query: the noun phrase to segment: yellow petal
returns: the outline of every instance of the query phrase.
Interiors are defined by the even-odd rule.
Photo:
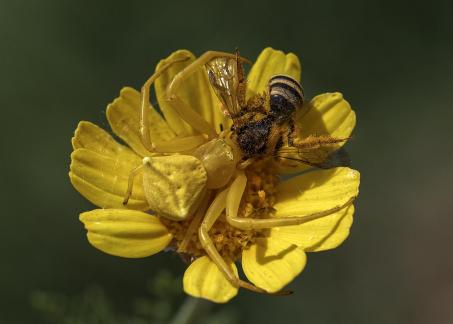
[[[266,90],[269,79],[274,75],[281,74],[289,76],[300,82],[301,69],[301,65],[297,56],[292,53],[286,54],[281,51],[275,50],[269,47],[262,51],[257,60],[251,69],[247,79],[248,84],[249,96],[252,94],[262,93]]]
[[[119,209],[98,209],[80,214],[80,221],[84,223],[86,230],[88,231],[87,236],[90,243],[99,250],[112,255],[129,258],[139,258],[149,256],[159,252],[165,248],[172,241],[172,236],[157,217],[138,211]]]
[[[104,155],[113,156],[121,153],[126,160],[136,159],[136,154],[128,148],[114,140],[112,136],[107,132],[93,123],[85,121],[80,121],[76,129],[74,136],[72,139],[72,145],[74,149],[84,148]]]
[[[209,257],[203,256],[192,262],[185,272],[183,280],[184,291],[188,294],[197,297],[203,298],[218,303],[225,303],[237,295],[238,289],[231,284],[220,271],[217,266],[213,263]],[[230,261],[231,262],[227,262],[230,268],[232,268],[236,276],[239,274],[234,263]]]
[[[354,206],[352,205],[331,215],[315,220],[299,225],[273,228],[270,235],[274,239],[278,240],[285,239],[309,252],[321,251],[335,248],[341,244],[348,236],[353,222]]]
[[[345,167],[339,167],[327,170],[318,170],[297,176],[281,183],[276,188],[276,203],[274,207],[276,210],[276,216],[284,216],[303,215],[318,212],[345,204],[350,199],[357,196],[360,179],[360,175],[358,171]]]
[[[202,65],[198,70],[185,79],[178,91],[177,95],[195,111],[199,114],[219,132],[223,117],[220,110],[220,104],[211,87],[207,78],[207,73]],[[173,107],[165,100],[166,94],[166,89],[177,73],[181,72],[185,67],[191,64],[195,60],[195,56],[190,52],[186,50],[178,50],[165,59],[160,61],[156,68],[156,71],[160,69],[162,65],[171,60],[183,57],[191,57],[188,60],[174,64],[155,81],[155,91],[159,106],[173,131],[178,135],[183,136],[191,135],[195,134],[194,130],[185,122],[179,116]]]
[[[244,272],[249,280],[257,286],[271,292],[275,292],[280,290],[295,278],[303,269],[306,263],[306,257],[305,252],[301,248],[283,239],[274,240],[272,237],[260,239],[248,249],[243,251],[242,256],[242,264]]]
[[[126,193],[129,174],[136,167],[141,164],[141,159],[124,146],[122,149],[113,154],[108,149],[104,152],[100,153],[83,148],[77,149],[71,154],[70,179],[74,187],[87,199],[97,206],[104,208],[125,208],[122,203]],[[144,194],[143,187],[142,176],[138,175],[134,181],[132,196],[128,203],[127,208],[145,210],[149,208]]]
[[[305,115],[300,115],[296,122],[299,126],[299,134],[300,138],[305,138],[311,135],[330,135],[336,138],[349,138],[355,126],[356,120],[355,112],[351,108],[350,104],[344,99],[341,93],[326,93],[317,96],[308,103],[306,109],[308,111]],[[302,163],[298,163],[290,160],[282,160],[280,164],[279,173],[296,173],[306,170],[311,167]],[[343,146],[346,142],[341,142],[332,147],[332,152],[337,149]],[[297,159],[297,153],[292,156]]]
[[[151,154],[143,145],[140,138],[140,117],[141,113],[140,100],[140,93],[131,87],[126,87],[121,90],[119,97],[115,99],[112,103],[108,105],[106,114],[112,130],[136,152],[142,156],[147,156]],[[157,111],[151,107],[149,117],[151,141],[159,142],[171,140],[175,135],[166,122]]]
[[[351,198],[357,196],[360,179],[359,172],[348,168],[336,168],[328,170],[310,172],[282,183],[277,188],[277,202],[274,206],[276,210],[276,217],[287,216],[305,215],[329,209],[344,204]],[[306,251],[318,251],[335,248],[345,240],[348,235],[353,219],[354,208],[352,205],[333,214],[295,226],[273,228],[270,235],[277,239],[285,239],[301,247]]]
[[[301,133],[301,137],[304,138],[314,134],[322,135],[327,134],[337,138],[348,138],[351,134],[355,126],[356,120],[355,114],[350,105],[343,97],[341,93],[326,93],[317,96],[310,101],[308,111],[298,122],[300,126]]]
[[[186,219],[191,216],[196,209],[204,194],[207,181],[207,174],[202,162],[193,156],[183,155],[148,157],[144,159],[143,178],[143,182],[146,196],[152,210],[164,217],[175,220],[181,220]]]

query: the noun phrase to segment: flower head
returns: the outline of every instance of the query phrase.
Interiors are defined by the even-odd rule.
[[[130,258],[147,257],[168,248],[173,249],[192,262],[184,274],[184,290],[189,294],[219,302],[226,302],[236,295],[239,287],[272,293],[279,291],[302,271],[306,263],[306,253],[333,249],[345,240],[349,233],[354,212],[353,199],[358,195],[359,173],[347,167],[337,167],[325,170],[310,170],[282,182],[278,174],[304,171],[308,167],[300,163],[288,163],[294,159],[263,159],[254,161],[243,171],[237,170],[225,184],[205,185],[209,181],[217,181],[209,173],[208,159],[202,154],[213,136],[202,132],[185,121],[165,95],[176,75],[196,59],[190,52],[181,50],[174,53],[157,66],[157,71],[168,62],[184,56],[189,58],[166,69],[155,82],[156,95],[162,115],[149,106],[149,138],[161,148],[151,152],[142,140],[140,117],[141,93],[131,88],[122,88],[120,96],[107,107],[107,117],[112,131],[128,145],[117,143],[105,130],[89,122],[80,122],[72,140],[73,150],[69,176],[74,187],[85,197],[100,208],[80,214],[80,219],[85,225],[89,242],[98,249],[113,255]],[[347,139],[355,126],[355,114],[340,93],[327,93],[315,97],[306,105],[296,121],[300,126],[298,137],[305,138],[317,134]],[[224,134],[223,130],[231,128],[231,120],[221,114],[220,103],[209,82],[205,71],[198,69],[178,87],[179,98],[207,122],[215,134]],[[283,74],[300,81],[301,67],[297,56],[268,48],[261,53],[247,77],[247,98],[252,98],[266,91],[269,79],[275,74]],[[123,204],[132,170],[137,170],[127,205]],[[240,261],[245,274],[252,284],[237,279],[238,274],[236,265]],[[333,144],[336,150],[344,144],[342,140]],[[229,164],[225,163],[216,173],[227,169]]]

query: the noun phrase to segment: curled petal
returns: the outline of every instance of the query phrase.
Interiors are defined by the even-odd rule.
[[[244,272],[249,280],[259,287],[271,292],[275,292],[280,290],[295,278],[303,269],[306,263],[306,256],[304,250],[284,239],[280,238],[276,239],[272,237],[266,238],[258,239],[256,243],[242,253],[242,264]]]
[[[247,78],[248,84],[249,95],[254,94],[261,93],[265,91],[267,87],[269,79],[273,76],[279,74],[287,75],[300,82],[301,69],[301,65],[297,56],[292,53],[285,54],[281,51],[273,49],[269,47],[262,51],[257,60],[252,67]]]
[[[215,264],[211,260],[208,256],[203,256],[192,262],[185,272],[183,280],[184,291],[190,295],[210,300],[217,303],[224,303],[236,296],[238,292],[238,288],[233,286],[225,277]],[[238,272],[234,262],[226,262],[233,270],[236,276],[238,276]]]
[[[139,211],[119,209],[98,209],[80,214],[80,221],[84,223],[86,230],[88,231],[87,236],[90,243],[99,250],[112,255],[129,258],[139,258],[149,256],[159,252],[165,248],[172,241],[172,236],[157,217]]]
[[[107,118],[114,133],[127,143],[136,153],[142,156],[150,156],[149,151],[143,146],[140,135],[140,118],[141,114],[140,93],[136,90],[129,87],[125,87],[120,91],[120,96],[107,106]],[[152,141],[157,142],[168,141],[175,137],[175,135],[166,122],[153,107],[149,107],[150,111],[149,115],[150,131],[150,136]]]

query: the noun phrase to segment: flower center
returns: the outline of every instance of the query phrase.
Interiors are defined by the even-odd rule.
[[[246,170],[247,184],[238,213],[238,217],[268,218],[272,216],[274,211],[273,206],[275,202],[275,188],[279,180],[269,162],[262,161],[252,164],[253,170]],[[210,238],[222,257],[235,261],[241,257],[242,251],[249,248],[255,241],[259,237],[263,237],[268,234],[268,230],[240,230],[231,226],[226,219],[224,211],[209,232]],[[161,218],[162,223],[166,226],[173,235],[174,239],[172,247],[179,253],[191,257],[198,257],[206,254],[203,249],[198,237],[198,230],[206,210],[214,199],[214,195],[208,195],[200,208],[200,211],[188,220],[178,222]]]

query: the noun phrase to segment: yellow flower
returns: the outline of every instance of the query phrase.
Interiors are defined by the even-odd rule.
[[[200,190],[198,203],[190,200],[196,193],[186,185],[191,176],[203,177],[203,172],[192,172],[183,166],[193,162],[183,154],[150,153],[140,139],[140,93],[132,88],[122,88],[120,96],[107,107],[107,117],[113,132],[129,146],[118,143],[104,130],[89,122],[80,122],[72,140],[73,150],[69,176],[74,187],[91,202],[101,208],[80,214],[80,219],[85,225],[89,242],[95,247],[112,255],[129,258],[138,258],[153,255],[168,247],[174,249],[192,261],[184,275],[184,289],[188,294],[218,302],[226,302],[237,294],[238,286],[231,283],[207,254],[197,232],[205,214],[221,212],[220,217],[209,231],[209,238],[234,275],[238,275],[235,262],[241,262],[245,275],[254,285],[268,292],[278,292],[302,271],[306,263],[306,252],[315,252],[335,248],[347,238],[353,220],[354,206],[350,203],[358,194],[359,172],[346,167],[338,167],[326,170],[315,170],[298,175],[286,181],[280,181],[274,169],[263,163],[256,163],[237,175],[228,186],[217,190]],[[153,141],[163,143],[191,136],[191,144],[197,146],[209,140],[184,121],[163,96],[174,76],[195,59],[191,52],[180,50],[158,64],[157,70],[168,61],[183,56],[191,56],[190,60],[174,64],[159,77],[155,84],[156,95],[163,117],[151,107],[150,118],[150,136]],[[316,96],[307,104],[308,110],[297,122],[301,125],[300,137],[306,137],[315,134],[327,134],[337,138],[348,138],[355,125],[355,114],[340,93],[327,93]],[[218,100],[210,85],[205,72],[201,68],[182,83],[179,90],[180,98],[202,116],[218,133],[232,123],[221,114]],[[300,81],[301,66],[297,56],[268,48],[261,53],[248,76],[248,96],[265,91],[269,78],[276,74],[284,74]],[[342,206],[328,215],[308,219],[298,225],[274,227],[266,230],[248,228],[241,230],[230,225],[225,216],[237,213],[244,218],[279,218],[297,215],[306,215],[333,209]],[[175,168],[167,187],[158,180],[148,180],[144,188],[143,177],[150,177],[145,173],[139,173],[134,182],[132,193],[127,206],[123,205],[130,172],[140,166],[144,157],[150,157],[163,162],[155,166],[162,172]],[[181,201],[180,209],[192,208],[189,219],[173,220],[163,215]],[[162,186],[172,189],[177,187],[182,190],[175,202],[164,194],[156,194]],[[290,172],[295,170],[282,165],[279,172]],[[180,152],[188,153],[182,142]],[[150,204],[150,194],[158,201]],[[197,159],[192,158],[195,167]]]

